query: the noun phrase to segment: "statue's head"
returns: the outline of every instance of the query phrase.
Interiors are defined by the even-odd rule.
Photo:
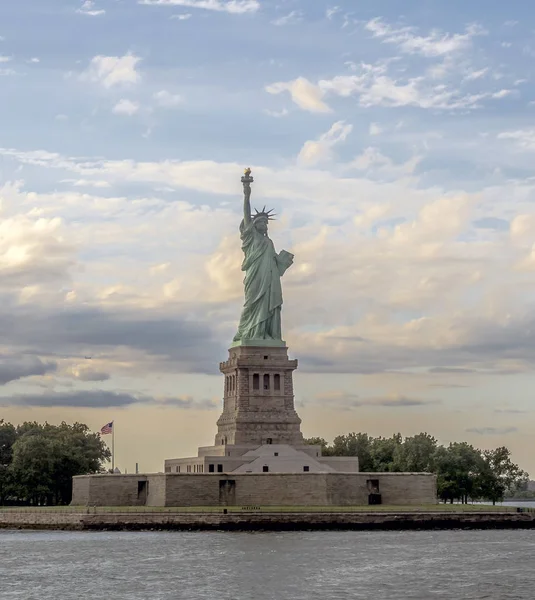
[[[261,234],[266,235],[268,230],[268,224],[269,220],[274,220],[273,208],[266,212],[265,205],[263,209],[260,213],[256,208],[255,210],[256,214],[252,216],[255,229]]]

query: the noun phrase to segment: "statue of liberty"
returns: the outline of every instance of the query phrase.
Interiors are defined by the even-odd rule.
[[[244,217],[240,225],[240,231],[244,256],[241,270],[245,272],[244,286],[245,290],[245,301],[238,329],[232,345],[262,345],[283,346],[281,327],[281,311],[283,300],[282,296],[281,277],[292,264],[294,255],[283,250],[277,255],[272,241],[268,236],[268,223],[273,217],[272,209],[266,212],[265,208],[260,212],[255,209],[256,214],[251,215],[250,199],[252,178],[250,169],[246,169],[245,174],[241,179],[244,189]]]

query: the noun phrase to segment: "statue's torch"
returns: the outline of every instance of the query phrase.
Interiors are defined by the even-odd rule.
[[[243,185],[244,191],[245,196],[250,196],[251,192],[251,185],[254,181],[253,177],[251,175],[251,169],[247,168],[244,173],[244,176],[242,176],[241,181]]]

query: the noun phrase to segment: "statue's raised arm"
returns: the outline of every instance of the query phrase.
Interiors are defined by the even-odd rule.
[[[244,223],[247,227],[251,221],[251,208],[250,204],[251,188],[251,183],[255,182],[251,174],[251,169],[247,168],[244,173],[244,175],[241,179],[243,184],[244,194]]]

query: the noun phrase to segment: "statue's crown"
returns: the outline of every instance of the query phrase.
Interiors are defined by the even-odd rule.
[[[258,211],[255,207],[255,213],[256,214],[252,215],[253,220],[256,220],[260,218],[264,218],[268,220],[274,220],[275,213],[273,213],[274,208],[267,211],[265,205],[262,210],[263,211]]]

